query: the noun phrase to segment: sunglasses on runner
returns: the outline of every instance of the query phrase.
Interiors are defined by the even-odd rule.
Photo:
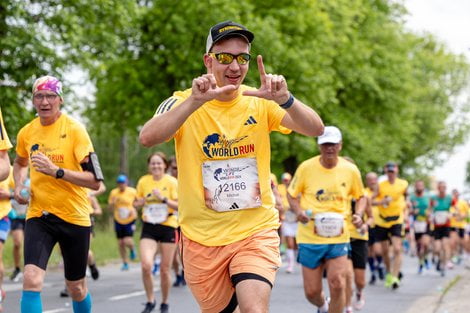
[[[247,53],[243,53],[236,55],[235,55],[228,53],[222,52],[224,53],[209,53],[209,55],[215,58],[220,64],[224,64],[227,65],[232,63],[234,59],[235,58],[240,65],[244,65],[248,63],[250,61],[251,55]]]

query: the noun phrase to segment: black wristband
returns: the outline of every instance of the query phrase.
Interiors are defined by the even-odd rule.
[[[166,198],[165,196],[161,201],[161,202],[166,204],[168,200],[167,196]]]
[[[293,104],[295,99],[291,93],[290,94],[289,99],[283,104],[280,105],[281,108],[286,109],[290,108]]]

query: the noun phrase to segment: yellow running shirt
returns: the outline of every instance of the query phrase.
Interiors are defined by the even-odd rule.
[[[388,206],[385,207],[381,205],[378,206],[379,212],[379,218],[375,221],[376,225],[381,227],[388,228],[396,224],[402,224],[404,221],[404,210],[406,206],[405,196],[408,186],[408,181],[398,178],[397,177],[393,185],[387,179],[379,183],[379,193],[377,199],[378,201],[382,201],[385,197],[389,197],[391,201]],[[385,220],[388,219],[389,221]]]
[[[279,225],[278,212],[275,208],[270,178],[270,131],[291,132],[280,124],[286,112],[275,102],[255,97],[242,96],[242,92],[253,88],[242,85],[236,98],[228,103],[215,100],[207,102],[190,115],[175,135],[175,142],[179,180],[179,220],[183,234],[190,239],[206,246],[221,246],[242,240],[263,229],[277,229]],[[191,95],[191,89],[180,92],[175,92],[173,96],[162,103],[155,114],[160,114],[178,105]]]
[[[174,228],[178,227],[177,217],[175,215],[176,211],[170,208],[156,197],[152,193],[153,189],[158,189],[164,197],[173,200],[178,200],[178,195],[177,191],[178,187],[177,179],[167,174],[166,174],[158,181],[154,180],[152,175],[145,175],[140,178],[137,185],[137,198],[145,198],[146,201],[142,213],[142,218],[144,222],[151,222],[150,217],[146,215],[155,207],[165,208],[165,210],[168,214],[167,218],[162,222],[157,224],[169,226]]]
[[[9,192],[14,189],[14,181],[13,176],[12,167],[10,167],[10,173],[8,177],[4,181],[0,181],[0,189],[2,189]],[[8,215],[12,207],[11,204],[10,199],[6,198],[7,199],[0,199],[0,219]]]
[[[450,227],[454,228],[458,228],[465,229],[466,227],[466,217],[468,213],[469,209],[469,207],[466,201],[461,199],[457,199],[457,204],[451,207],[451,213],[452,213],[456,215],[462,215],[466,216],[463,219],[459,220],[453,215],[450,220]]]
[[[39,118],[33,120],[22,128],[18,134],[16,152],[20,157],[29,159],[34,153],[41,152],[45,155],[57,166],[74,171],[83,171],[80,164],[93,150],[92,143],[84,126],[74,119],[63,113],[53,124],[45,126],[41,125]],[[30,163],[31,195],[30,205],[27,214],[27,219],[42,216],[43,211],[50,212],[69,223],[83,226],[90,226],[89,206],[90,206],[87,194],[87,188],[81,187],[63,180],[37,172]]]
[[[0,109],[0,150],[8,150],[13,147],[12,146],[11,141],[10,143],[9,138],[5,128],[2,115],[1,108]]]
[[[371,204],[372,215],[374,223],[372,226],[371,224],[371,228],[375,227],[375,221],[377,221],[379,218],[379,211],[378,206],[374,205]],[[372,203],[374,199],[373,196],[373,192],[370,188],[366,187],[364,192],[366,196],[370,198],[371,203]]]
[[[110,193],[108,200],[108,204],[114,204],[113,208],[114,214],[113,212],[114,219],[116,222],[122,225],[128,224],[136,220],[136,216],[132,214],[135,209],[133,206],[133,201],[135,200],[137,193],[136,189],[128,186],[122,191],[118,188],[114,188]]]
[[[300,203],[301,208],[306,211],[311,210],[312,218],[319,217],[324,213],[335,213],[341,215],[342,223],[342,230],[340,235],[332,237],[323,237],[317,234],[313,220],[306,224],[298,222],[297,243],[316,244],[327,244],[346,243],[350,241],[350,235],[349,230],[345,221],[351,210],[350,205],[351,198],[358,199],[363,196],[363,186],[359,170],[354,164],[340,157],[336,166],[331,169],[327,169],[320,164],[320,156],[316,156],[301,163],[298,168],[288,189],[289,194],[296,199],[301,194]]]

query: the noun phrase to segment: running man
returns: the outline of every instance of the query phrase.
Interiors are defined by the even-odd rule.
[[[421,274],[424,267],[428,265],[427,254],[428,254],[431,241],[431,229],[429,221],[430,211],[430,197],[425,192],[425,186],[422,180],[415,181],[414,193],[411,195],[410,199],[412,206],[412,213],[414,218],[413,225],[415,237],[417,244],[417,252],[419,263],[418,273]]]
[[[288,197],[291,208],[296,212],[299,222],[298,230],[296,239],[299,246],[298,260],[302,266],[302,272],[305,294],[309,302],[318,307],[319,313],[342,313],[345,305],[345,282],[348,269],[348,255],[350,244],[350,234],[345,220],[350,213],[350,202],[352,198],[356,200],[355,212],[352,216],[352,222],[357,229],[363,225],[362,216],[366,206],[366,199],[363,195],[364,190],[359,170],[354,164],[339,156],[342,146],[342,136],[340,130],[333,126],[327,126],[322,136],[318,137],[320,155],[307,160],[300,164],[288,189]],[[326,269],[331,302],[326,301],[322,288],[322,277]]]
[[[12,146],[5,128],[3,121],[2,113],[0,107],[0,181],[3,181],[7,179],[10,173],[10,160],[7,152]]]
[[[439,181],[437,187],[437,194],[431,197],[431,204],[434,227],[433,235],[434,237],[434,250],[439,257],[439,259],[436,265],[436,270],[440,272],[441,276],[445,276],[447,264],[450,258],[450,223],[452,200],[452,196],[446,193],[447,184],[443,181]]]
[[[110,192],[108,199],[109,209],[113,212],[115,231],[118,242],[119,252],[123,263],[120,270],[125,271],[129,270],[129,259],[134,260],[136,256],[135,252],[133,236],[135,229],[135,222],[137,218],[137,212],[133,205],[133,202],[136,197],[137,192],[135,188],[128,186],[128,179],[126,175],[121,174],[116,178],[117,187]],[[127,249],[129,250],[129,256],[128,258]]]
[[[14,163],[15,199],[21,204],[26,204],[27,200],[20,194],[29,169],[31,182],[31,199],[26,221],[24,247],[24,270],[23,291],[21,299],[21,313],[42,312],[42,303],[40,294],[42,289],[49,257],[55,244],[59,243],[63,256],[66,284],[73,301],[73,309],[75,313],[91,313],[91,297],[87,289],[85,277],[90,237],[90,225],[89,206],[86,188],[97,190],[103,178],[98,160],[87,132],[81,124],[59,110],[63,102],[62,84],[56,77],[44,76],[37,79],[33,85],[33,105],[39,115],[20,130],[17,137],[16,158]]]
[[[260,88],[256,89],[242,84],[249,69],[250,47],[254,34],[241,25],[228,21],[213,26],[209,31],[204,58],[207,73],[194,79],[190,90],[176,92],[159,106],[155,116],[145,124],[140,134],[141,143],[149,147],[175,138],[176,153],[179,170],[179,219],[182,232],[182,254],[186,280],[200,307],[202,312],[232,312],[239,306],[240,312],[255,311],[268,311],[269,299],[277,270],[280,265],[279,248],[279,237],[276,230],[279,226],[278,212],[275,208],[270,183],[270,131],[289,132],[290,129],[309,136],[318,136],[324,131],[322,121],[316,113],[293,96],[289,91],[285,78],[280,75],[266,74],[261,55],[257,59],[261,82]]]
[[[375,233],[377,241],[381,243],[384,261],[387,273],[385,281],[385,286],[395,289],[399,287],[400,281],[399,277],[402,261],[402,245],[403,241],[402,236],[404,220],[407,207],[406,201],[408,181],[398,178],[398,166],[392,162],[388,162],[385,166],[385,170],[387,179],[379,183],[379,190],[378,197],[374,200],[373,204],[378,205],[379,213],[379,218],[376,220]],[[390,241],[391,241],[393,252],[393,264],[389,252]]]

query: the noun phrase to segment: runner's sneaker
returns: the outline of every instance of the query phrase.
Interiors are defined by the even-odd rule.
[[[454,263],[450,261],[447,263],[447,269],[453,269],[454,267]]]
[[[351,306],[347,306],[349,307],[346,307],[344,312],[347,313],[353,313],[354,312],[352,307]]]
[[[20,269],[19,268],[15,268],[15,269],[11,275],[10,278],[11,281],[15,282],[19,282],[23,275]]]
[[[430,264],[427,258],[425,258],[424,261],[425,266],[428,271],[430,268]]]
[[[131,261],[134,261],[136,258],[136,254],[134,249],[131,249],[129,252],[129,257]]]
[[[365,303],[365,299],[363,293],[364,292],[356,292],[355,302],[354,305],[354,309],[356,310],[360,310],[364,307]]]
[[[393,279],[394,277],[389,273],[388,272],[385,278],[385,282],[384,285],[387,289],[388,288],[392,287]]]
[[[160,308],[160,313],[168,313],[169,311],[169,305],[165,303],[161,303]]]
[[[286,273],[290,274],[294,272],[293,268],[293,264],[290,264],[286,269]]]
[[[155,308],[156,304],[155,300],[154,302],[147,302],[145,305],[145,307],[143,311],[141,312],[144,313],[148,313],[152,312]]]
[[[376,281],[376,277],[375,274],[372,273],[371,276],[369,283],[370,285],[374,285]]]
[[[90,268],[91,277],[94,279],[92,280],[97,280],[99,277],[99,272],[96,266],[96,264],[92,264],[94,265],[89,265],[89,270]]]
[[[121,267],[121,271],[128,271],[129,269],[129,265],[127,263],[123,263]]]
[[[325,302],[323,306],[323,311],[322,308],[318,308],[317,313],[328,313],[329,305],[330,301],[330,297],[325,297]]]
[[[67,288],[64,288],[64,289],[60,291],[60,297],[66,298],[64,297],[69,297],[69,294]]]
[[[399,288],[400,284],[400,279],[397,277],[393,277],[392,284],[391,286],[394,290]]]

